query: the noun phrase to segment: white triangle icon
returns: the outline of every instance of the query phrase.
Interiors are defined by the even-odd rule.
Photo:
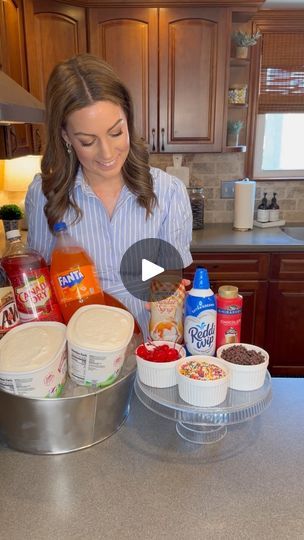
[[[151,278],[163,272],[164,272],[164,268],[161,267],[155,264],[148,260],[144,259],[142,259],[142,281],[146,281]]]

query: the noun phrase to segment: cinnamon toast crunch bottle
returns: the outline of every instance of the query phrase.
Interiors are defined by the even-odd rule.
[[[75,311],[80,307],[91,304],[105,304],[104,295],[97,274],[96,268],[94,263],[86,251],[80,246],[77,243],[68,232],[67,225],[63,222],[57,222],[54,227],[54,231],[57,237],[57,241],[51,257],[50,273],[53,286],[65,323],[67,323]]]

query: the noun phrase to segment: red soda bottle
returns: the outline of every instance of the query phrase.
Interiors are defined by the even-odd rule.
[[[0,339],[12,328],[18,325],[20,321],[19,315],[16,304],[14,292],[10,281],[3,268],[0,265]]]
[[[11,282],[15,295],[17,307],[19,314],[21,323],[35,321],[55,321],[62,322],[62,316],[51,285],[49,271],[46,263],[42,256],[36,251],[25,246],[21,239],[21,234],[19,230],[6,231],[6,236],[8,243],[7,249],[5,251],[1,263]]]
[[[80,246],[77,243],[68,232],[65,222],[57,222],[54,227],[54,231],[57,237],[57,241],[51,257],[50,275],[55,292],[65,323],[67,323],[75,311],[80,307],[91,304],[105,304],[104,294],[100,284],[94,263],[86,251]]]

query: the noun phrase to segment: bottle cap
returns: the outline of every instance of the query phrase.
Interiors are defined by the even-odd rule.
[[[195,274],[193,284],[193,288],[198,289],[209,289],[210,287],[209,279],[207,269],[200,267],[198,267],[195,272]]]
[[[55,223],[55,224],[53,228],[53,231],[56,233],[61,231],[65,231],[67,230],[67,226],[65,222],[59,222]]]
[[[6,232],[6,236],[7,240],[9,240],[17,238],[21,238],[21,234],[19,230],[20,229],[15,229]]]
[[[225,285],[227,286],[223,286],[219,287],[218,291],[218,295],[224,298],[236,298],[238,295],[238,287],[229,285]]]

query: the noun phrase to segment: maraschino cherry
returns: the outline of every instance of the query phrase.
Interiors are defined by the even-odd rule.
[[[180,357],[178,350],[174,347],[170,348],[167,344],[161,345],[153,345],[154,348],[148,349],[144,343],[138,347],[137,351],[137,355],[146,360],[154,362],[169,362],[174,361],[179,359]]]

